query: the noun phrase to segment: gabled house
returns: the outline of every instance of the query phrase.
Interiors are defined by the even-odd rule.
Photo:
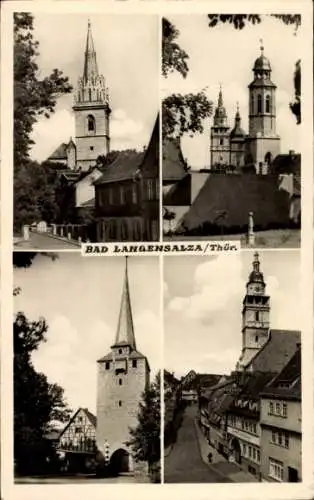
[[[302,442],[301,438],[302,428],[301,399],[301,348],[299,344],[296,351],[283,369],[264,389],[261,395],[261,447],[262,451],[261,464],[261,475],[262,481],[273,482],[298,482],[302,480]]]
[[[59,454],[63,459],[64,466],[63,467],[64,471],[69,472],[83,472],[92,471],[95,469],[96,461],[95,463],[97,450],[96,443],[96,417],[86,408],[79,408],[71,418],[69,422],[61,432],[56,447]]]
[[[94,182],[95,190],[95,213],[97,228],[97,241],[156,241],[159,237],[159,119],[157,118],[148,147],[145,151],[141,153],[130,151],[121,152],[118,156],[105,170],[102,176]]]

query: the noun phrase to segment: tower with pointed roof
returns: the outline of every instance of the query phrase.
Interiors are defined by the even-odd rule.
[[[259,253],[255,252],[252,267],[246,287],[246,293],[243,300],[242,319],[242,351],[237,368],[240,369],[248,364],[249,362],[265,344],[269,338],[269,331],[270,325],[269,321],[270,309],[270,297],[265,293],[266,287],[263,274],[260,269]]]
[[[235,123],[233,128],[230,134],[230,165],[234,167],[237,170],[244,166],[245,162],[245,148],[246,134],[241,126],[241,119],[238,102],[237,104],[237,109],[235,117]]]
[[[125,272],[118,322],[115,339],[110,351],[107,355],[98,360],[97,409],[97,420],[96,437],[98,449],[103,453],[105,446],[109,447],[111,462],[114,462],[120,471],[132,470],[132,456],[127,444],[130,438],[129,429],[136,427],[139,407],[143,392],[149,385],[150,368],[147,358],[137,350],[132,313],[129,284],[127,258],[126,257]]]
[[[277,134],[276,129],[276,87],[271,78],[272,68],[269,60],[265,57],[263,44],[261,40],[261,54],[255,61],[253,68],[253,73],[254,77],[249,86],[249,122],[248,153],[256,167],[257,173],[265,173],[273,158],[280,153],[280,138]]]
[[[214,122],[211,128],[211,136],[210,155],[211,159],[210,161],[212,169],[217,169],[224,170],[224,168],[228,167],[230,162],[230,149],[229,140],[230,128],[228,125],[228,119],[226,110],[223,101],[222,89],[220,88],[217,105],[214,116]]]
[[[76,167],[83,170],[88,170],[90,166],[94,166],[99,155],[106,155],[110,149],[110,143],[109,120],[110,114],[109,95],[104,76],[99,73],[90,20],[88,22],[88,27],[84,60],[83,73],[78,82],[74,98],[75,130],[76,154]]]

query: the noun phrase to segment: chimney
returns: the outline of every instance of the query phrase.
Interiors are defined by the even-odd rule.
[[[293,150],[289,150],[289,155],[291,156],[295,155],[295,151]]]

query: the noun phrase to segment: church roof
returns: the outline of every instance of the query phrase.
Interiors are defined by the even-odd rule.
[[[250,283],[255,282],[253,283],[259,282],[264,284],[264,278],[263,274],[260,270],[260,265],[259,256],[258,252],[255,252],[254,255],[254,259],[252,265],[253,268],[249,276],[249,280],[248,282]]]
[[[61,143],[49,157],[48,160],[67,160],[67,150],[68,144],[66,143]]]
[[[163,141],[163,157],[162,162],[163,182],[175,181],[179,181],[186,175],[188,170],[186,162],[183,157],[179,138],[173,139],[168,138]]]
[[[252,369],[253,371],[266,372],[279,373],[284,367],[296,351],[297,347],[300,342],[301,332],[294,330],[278,330],[270,330],[270,334],[269,339],[251,360],[246,367]]]
[[[247,229],[249,211],[254,212],[254,225],[260,229],[267,228],[270,223],[277,223],[288,224],[290,205],[289,195],[283,191],[278,189],[278,182],[276,176],[236,175],[225,175],[210,173],[187,213],[184,215],[182,223],[188,230],[197,229],[206,223],[208,234],[216,234],[221,227],[234,228],[239,232]]]
[[[102,357],[103,358],[98,359],[98,362],[112,361],[114,359],[116,360],[114,361],[125,360],[125,355],[118,356],[120,355],[114,355],[113,352],[109,352],[109,353]],[[141,359],[146,358],[141,352],[137,350],[133,350],[128,356],[129,359]],[[127,345],[125,344],[118,344],[121,345]]]
[[[253,69],[255,71],[264,70],[271,71],[271,67],[269,59],[265,57],[263,53],[255,60],[255,61]]]
[[[126,257],[125,273],[122,294],[119,317],[118,322],[118,326],[115,339],[114,346],[127,345],[136,351],[136,345],[133,322],[131,304],[129,288],[127,259]]]
[[[85,53],[84,64],[83,77],[86,81],[98,75],[98,69],[96,57],[96,53],[94,48],[94,44],[92,34],[90,21],[88,21],[88,29],[86,43],[86,48]]]

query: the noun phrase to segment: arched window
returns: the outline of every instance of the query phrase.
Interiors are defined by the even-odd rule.
[[[251,112],[253,115],[254,111],[254,96],[255,95],[251,94]]]
[[[257,111],[258,113],[262,113],[262,96],[259,94],[257,97],[257,101],[258,107]]]
[[[272,161],[272,156],[271,152],[267,152],[264,159],[266,164],[270,165]]]
[[[266,113],[270,113],[270,97],[268,94],[266,97]]]
[[[92,115],[88,115],[87,120],[87,124],[88,132],[94,132],[95,134],[96,128],[95,119]]]

